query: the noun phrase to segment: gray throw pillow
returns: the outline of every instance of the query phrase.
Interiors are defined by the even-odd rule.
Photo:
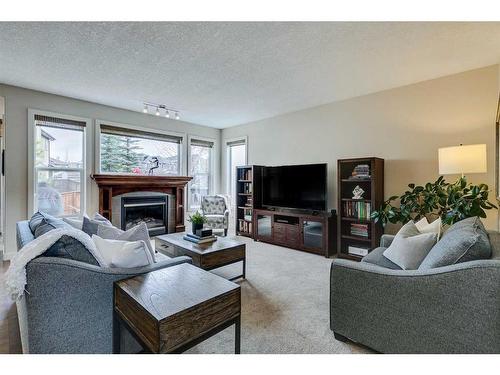
[[[369,252],[369,254],[363,257],[361,261],[367,263],[373,264],[384,268],[401,270],[401,267],[392,262],[384,256],[383,257],[383,253],[387,248],[385,247],[379,247]]]
[[[418,269],[424,270],[474,260],[491,258],[491,246],[488,235],[479,217],[472,217],[460,221],[452,225],[444,234],[441,239],[431,250]]]
[[[44,217],[42,212],[35,212],[37,213],[33,214],[29,221],[29,225],[30,229],[33,234],[35,233],[36,229],[41,223]]]
[[[42,224],[42,220],[46,217],[47,221],[60,220],[51,215],[48,214],[42,211],[39,211],[32,215],[32,216],[29,221],[29,226],[31,231],[35,236],[36,229]]]
[[[61,228],[69,229],[73,229],[70,225],[66,223],[61,219],[56,218],[48,216],[47,216],[42,219],[40,223],[36,228],[34,233],[34,237],[37,238],[46,233],[54,229]]]
[[[383,252],[383,256],[385,257],[393,263],[405,270],[414,270],[418,268],[431,249],[436,243],[438,237],[436,233],[420,233],[413,222],[411,221],[402,227],[395,237],[390,246]]]
[[[70,259],[94,265],[99,266],[99,264],[94,257],[81,242],[70,236],[63,235],[60,239],[49,248],[42,256],[47,257],[56,257]]]
[[[93,219],[91,219],[87,216],[83,216],[82,230],[90,236],[95,235],[93,234],[98,234],[98,229],[99,225],[110,226],[112,226],[112,223],[107,219],[97,213],[96,212]]]
[[[94,265],[99,265],[97,261],[94,257],[85,247],[82,243],[70,236],[64,235],[50,247],[50,248],[41,255],[41,257],[54,257],[70,259]],[[62,219],[56,218],[42,212],[38,212],[30,219],[30,224],[33,224],[35,239],[57,228],[73,229],[73,227]]]
[[[155,252],[151,242],[148,229],[146,223],[142,223],[126,231],[124,231],[113,226],[99,225],[96,234],[100,237],[104,239],[126,241],[144,241],[154,260],[155,260]]]

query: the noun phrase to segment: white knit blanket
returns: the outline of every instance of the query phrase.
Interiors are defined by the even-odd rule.
[[[46,251],[64,235],[72,237],[82,243],[96,259],[102,267],[105,263],[98,251],[92,239],[83,231],[75,229],[70,229],[60,228],[52,230],[30,242],[17,252],[10,262],[9,268],[5,275],[5,283],[12,300],[16,300],[22,297],[27,282],[26,275],[26,265],[32,260]]]

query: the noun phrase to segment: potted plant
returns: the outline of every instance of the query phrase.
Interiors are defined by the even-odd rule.
[[[487,217],[485,210],[498,208],[488,199],[489,187],[485,184],[473,185],[468,183],[465,177],[461,177],[455,183],[447,183],[441,175],[434,183],[429,182],[422,186],[417,186],[413,183],[408,185],[409,189],[401,196],[393,196],[381,204],[380,208],[372,213],[371,217],[376,222],[381,222],[384,226],[388,223],[400,223],[404,224],[411,220],[418,220],[423,217],[435,216],[436,217],[441,217],[443,223],[449,225],[469,217],[477,216],[483,218]],[[393,204],[399,199],[399,207]]]
[[[197,211],[195,213],[188,218],[188,221],[192,223],[192,233],[195,234],[197,230],[199,230],[203,229],[203,224],[207,222],[207,218],[203,215]]]

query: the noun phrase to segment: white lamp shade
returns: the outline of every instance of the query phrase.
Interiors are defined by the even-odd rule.
[[[479,173],[487,173],[487,161],[486,144],[477,144],[475,145],[466,145],[453,147],[439,148],[438,152],[439,154],[439,175],[450,174]]]

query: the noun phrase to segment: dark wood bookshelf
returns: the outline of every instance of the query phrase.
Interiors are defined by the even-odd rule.
[[[338,203],[339,219],[337,225],[337,247],[338,257],[351,260],[360,261],[362,257],[348,252],[349,246],[366,249],[370,251],[379,246],[380,238],[383,233],[383,227],[378,223],[376,224],[369,216],[374,210],[380,206],[384,198],[384,160],[380,158],[372,157],[361,158],[343,159],[338,160],[337,170],[338,180]],[[355,167],[362,164],[368,164],[370,178],[353,178],[352,173]],[[368,237],[360,236],[351,233],[352,224],[366,225],[368,233]],[[358,185],[365,191],[361,199],[354,199],[352,191]],[[356,215],[349,215],[345,206],[350,204],[351,212],[356,208],[362,208],[361,213]]]
[[[371,242],[371,239],[369,237],[365,237],[352,235],[342,235],[341,237],[345,239],[355,240],[358,241],[367,242]]]
[[[262,167],[260,166],[248,165],[250,166],[240,166],[236,167],[236,205],[235,222],[236,234],[253,238],[254,212],[254,208],[261,206],[261,187],[259,181],[261,181],[262,175]]]

